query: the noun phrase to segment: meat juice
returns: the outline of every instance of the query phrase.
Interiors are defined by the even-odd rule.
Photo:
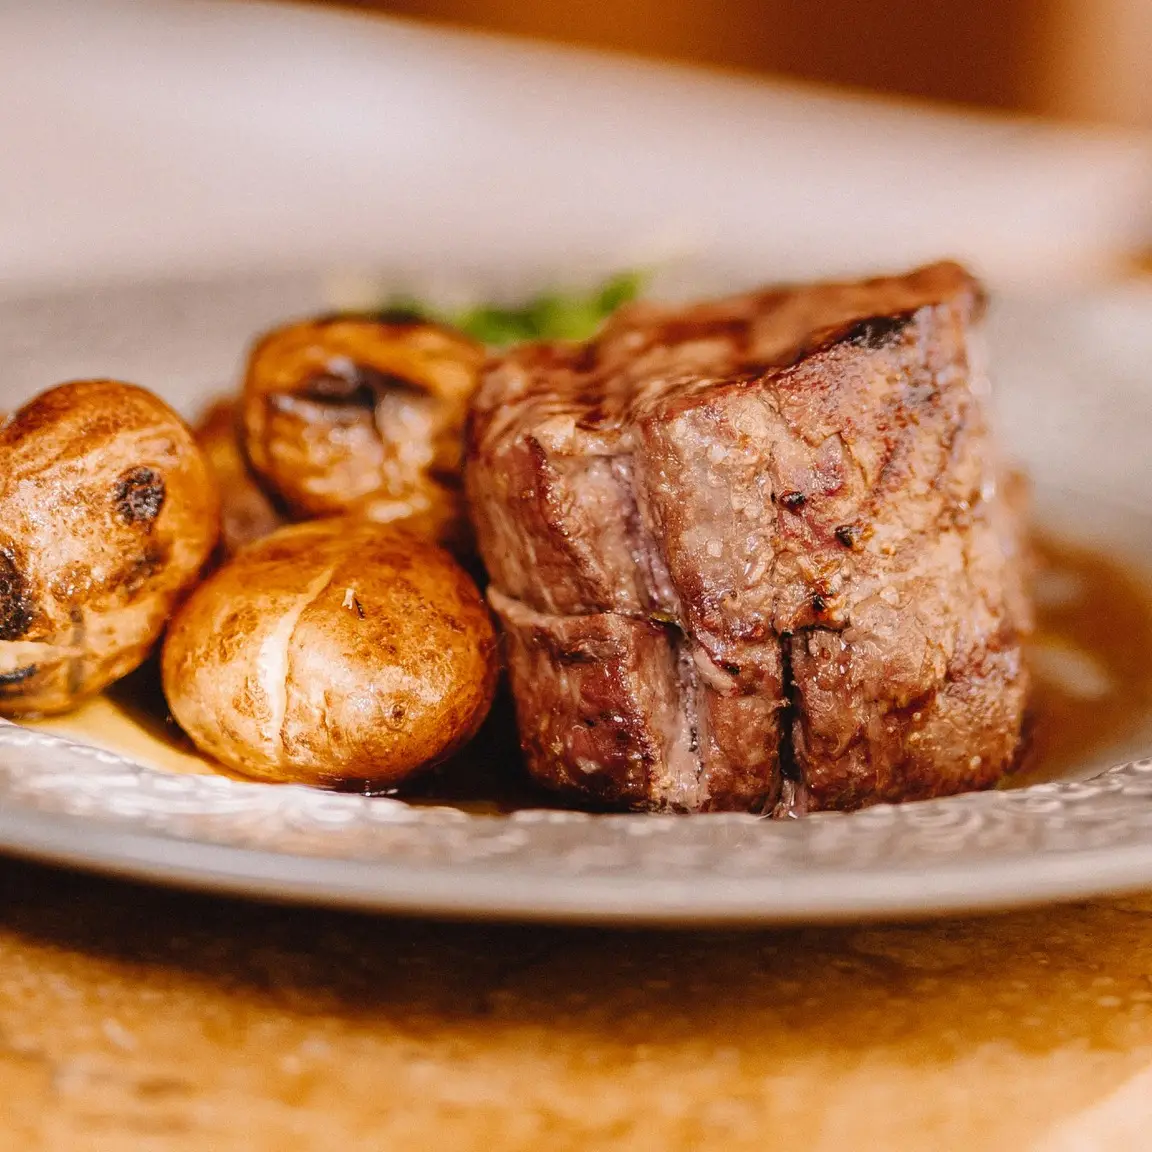
[[[1017,787],[1064,778],[1091,763],[1103,768],[1116,759],[1145,754],[1152,743],[1126,748],[1152,726],[1152,580],[1149,575],[1111,559],[1106,554],[1063,540],[1041,537],[1033,540],[1037,571],[1034,582],[1037,628],[1028,650],[1033,676],[1027,743],[1020,765],[1002,786]],[[1108,756],[1112,747],[1125,750]]]

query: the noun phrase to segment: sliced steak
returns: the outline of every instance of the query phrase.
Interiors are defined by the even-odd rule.
[[[1019,646],[1029,623],[1016,521],[999,488],[1001,469],[984,415],[986,382],[970,337],[984,306],[978,284],[959,266],[941,263],[897,278],[767,291],[676,309],[641,304],[620,311],[596,340],[584,345],[526,344],[489,365],[473,405],[468,436],[467,487],[481,551],[493,580],[492,603],[504,624],[523,741],[531,769],[543,782],[611,804],[678,810],[788,806],[828,808],[947,793],[994,783],[1016,754],[1026,687]]]

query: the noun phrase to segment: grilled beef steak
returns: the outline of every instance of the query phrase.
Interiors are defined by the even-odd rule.
[[[760,292],[679,309],[640,304],[619,312],[588,345],[524,344],[488,366],[472,408],[466,479],[479,545],[492,579],[490,599],[504,627],[523,747],[533,775],[556,790],[620,807],[681,811],[844,809],[990,786],[1008,768],[1017,752],[1027,685],[1020,644],[1029,624],[1018,523],[1002,492],[1000,463],[985,420],[986,381],[970,340],[984,305],[979,285],[956,264],[937,264],[901,277]]]

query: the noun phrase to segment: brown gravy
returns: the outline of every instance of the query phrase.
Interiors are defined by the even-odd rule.
[[[1081,765],[1138,736],[1152,719],[1152,575],[1117,562],[1101,552],[1039,536],[1033,543],[1038,566],[1035,584],[1037,631],[1030,646],[1033,686],[1028,744],[1019,769],[1004,783],[1011,788],[1061,778]]]
[[[1063,541],[1037,538],[1037,632],[1032,647],[1034,686],[1027,747],[1019,767],[1003,784],[1017,787],[1060,778],[1152,727],[1152,577],[1120,564],[1104,554]],[[88,705],[69,715],[36,722],[35,726],[85,741],[157,767],[178,772],[231,774],[197,752],[167,713],[155,667],[149,664]],[[555,796],[534,787],[521,768],[510,700],[501,695],[479,736],[466,751],[434,769],[402,792],[404,798],[419,804],[447,804],[487,813],[556,805]]]

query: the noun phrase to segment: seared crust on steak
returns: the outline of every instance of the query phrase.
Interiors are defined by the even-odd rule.
[[[985,379],[970,342],[984,305],[979,285],[960,267],[946,262],[895,278],[764,291],[675,310],[643,303],[624,309],[588,345],[525,344],[489,365],[473,403],[468,436],[466,481],[480,548],[493,580],[492,602],[509,636],[509,661],[529,766],[545,783],[632,807],[683,810],[771,807],[784,791],[801,806],[823,809],[947,793],[994,783],[1016,755],[1026,686],[1019,645],[1029,623],[1016,520],[997,490],[1001,469],[984,416]]]

